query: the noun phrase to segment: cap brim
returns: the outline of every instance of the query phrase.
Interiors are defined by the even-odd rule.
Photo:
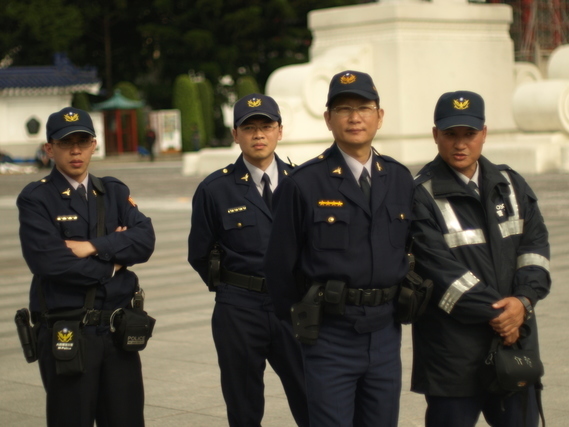
[[[238,120],[238,121],[234,123],[234,128],[236,128],[240,126],[244,121],[254,116],[262,116],[267,117],[273,121],[281,122],[281,118],[277,116],[268,113],[262,112],[251,112]]]
[[[93,130],[83,126],[70,126],[72,127],[67,127],[57,132],[54,133],[49,137],[56,140],[59,140],[73,133],[82,132],[88,133],[94,137],[96,136]]]
[[[332,98],[331,98],[327,101],[326,106],[327,106],[336,98],[341,95],[352,94],[360,96],[365,98],[369,100],[378,100],[379,96],[366,91],[352,90],[344,90],[346,91],[341,91],[334,94]]]
[[[435,122],[436,127],[441,130],[445,130],[453,127],[464,126],[473,128],[477,130],[483,130],[484,126],[484,120],[476,117],[463,115],[465,116],[455,116],[442,119]]]

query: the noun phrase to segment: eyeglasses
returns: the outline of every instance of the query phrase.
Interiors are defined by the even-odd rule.
[[[93,139],[83,139],[85,140],[75,141],[67,141],[63,140],[58,142],[54,142],[51,144],[56,145],[61,149],[66,150],[73,148],[76,144],[80,149],[86,149],[91,147],[93,143]]]
[[[257,126],[251,125],[247,125],[239,127],[239,128],[243,133],[248,134],[255,134],[259,129],[262,133],[266,134],[271,132],[277,128],[278,128],[278,125],[263,124],[265,125]]]
[[[331,109],[337,116],[342,117],[346,117],[351,116],[352,112],[358,113],[361,118],[366,118],[371,116],[378,108],[377,106],[361,105],[363,106],[355,107],[345,105],[341,105],[335,107]]]

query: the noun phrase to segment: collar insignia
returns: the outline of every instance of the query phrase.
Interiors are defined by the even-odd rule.
[[[245,181],[248,182],[249,178],[249,174],[247,173],[240,179]]]
[[[93,188],[92,192],[95,197],[97,197],[97,193]]]
[[[67,189],[60,194],[67,196],[70,196],[71,192],[70,188]]]
[[[261,99],[255,98],[253,98],[247,101],[248,106],[252,108],[256,108],[260,106],[261,106],[262,102]]]
[[[453,100],[453,107],[458,110],[464,110],[469,108],[469,100],[465,99],[461,97],[461,98]]]
[[[332,173],[340,175],[342,174],[342,169],[341,167],[337,167],[336,169],[332,171]]]
[[[329,200],[319,200],[318,202],[318,206],[325,207],[340,207],[344,206],[344,202],[343,201]]]
[[[75,122],[79,120],[79,114],[78,114],[74,112],[69,112],[65,114],[64,115],[63,117],[66,122]]]
[[[378,163],[380,162],[376,162],[376,168],[378,171],[382,171],[382,166]]]
[[[356,81],[356,77],[354,74],[350,73],[346,73],[340,77],[340,83],[343,84],[350,84],[355,82]]]
[[[288,171],[285,170],[285,171],[282,172],[287,176],[288,176]]]

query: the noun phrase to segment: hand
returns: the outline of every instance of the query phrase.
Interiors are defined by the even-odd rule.
[[[71,249],[74,254],[75,255],[80,258],[85,258],[96,254],[97,252],[96,248],[88,241],[81,241],[65,240],[66,246]]]
[[[116,232],[120,232],[125,231],[127,230],[127,226],[118,226],[115,231]]]
[[[491,305],[495,309],[503,309],[503,312],[498,316],[489,322],[491,327],[501,336],[505,337],[515,332],[523,324],[525,315],[525,307],[519,299],[515,297],[507,297]]]
[[[512,333],[503,337],[503,344],[507,346],[510,346],[516,343],[519,338],[520,334],[519,333],[519,329],[517,329]]]

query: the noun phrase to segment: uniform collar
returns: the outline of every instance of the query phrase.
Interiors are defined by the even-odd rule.
[[[243,161],[253,181],[258,188],[262,188],[262,178],[265,173],[269,176],[271,185],[271,190],[275,189],[278,183],[278,175],[279,177],[276,155],[273,160],[269,166],[264,171],[250,163],[243,156]]]
[[[339,151],[344,159],[349,169],[350,169],[356,180],[360,180],[359,179],[364,168],[366,168],[370,177],[372,170],[371,170],[373,155],[371,148],[370,149],[370,154],[368,159],[365,164],[360,163],[360,162],[346,153],[337,145]]]

